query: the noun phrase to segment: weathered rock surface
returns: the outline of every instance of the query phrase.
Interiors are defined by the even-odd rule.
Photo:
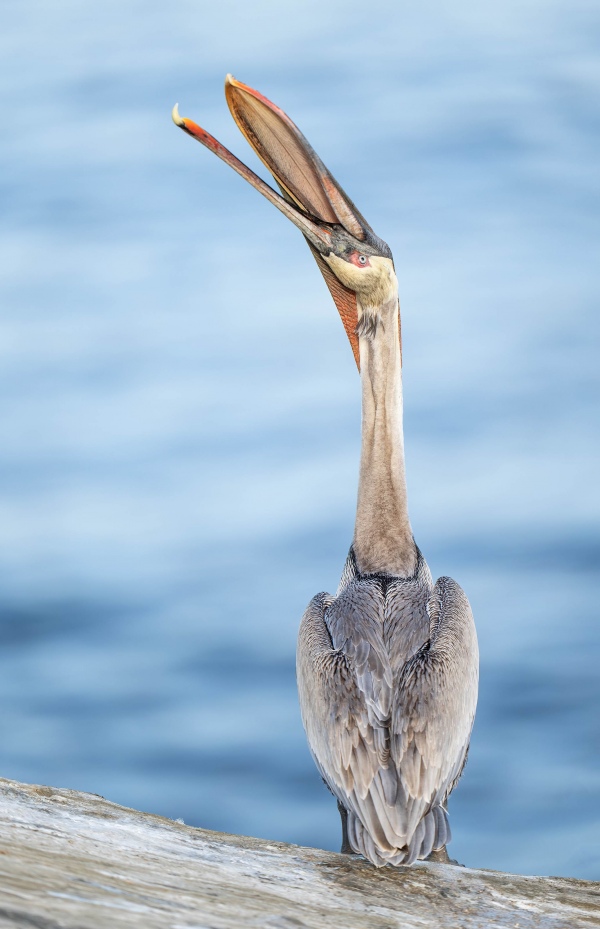
[[[364,860],[313,849],[206,831],[118,806],[99,797],[69,790],[27,785],[0,779],[0,926],[33,929],[116,929],[133,926],[143,929],[224,929],[254,926],[277,929],[434,929],[485,927],[568,929],[600,926],[600,884],[571,879],[527,877],[423,862],[410,868],[376,870]]]

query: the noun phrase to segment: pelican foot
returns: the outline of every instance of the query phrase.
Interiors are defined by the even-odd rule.
[[[347,820],[348,816],[347,810],[343,806],[338,799],[338,810],[340,814],[342,827],[342,845],[340,851],[341,854],[352,855],[356,854],[350,844],[348,838]]]
[[[343,843],[339,853],[351,856],[358,858],[362,856],[355,852],[348,843]]]
[[[449,857],[446,846],[433,851],[423,860],[453,865],[456,866],[463,867],[465,866],[456,860]]]

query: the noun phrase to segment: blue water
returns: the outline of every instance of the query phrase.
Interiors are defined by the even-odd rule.
[[[394,253],[400,280],[404,339],[407,465],[413,529],[435,575],[451,574],[465,587],[475,611],[482,655],[480,703],[468,768],[451,801],[454,855],[472,866],[600,878],[598,532],[599,267],[600,7],[581,0],[523,0],[494,8],[476,3],[379,4],[376,10],[351,1],[290,3],[283,14],[268,3],[33,2],[4,0],[0,17],[0,304],[0,725],[0,775],[101,793],[112,800],[211,828],[330,848],[339,847],[338,811],[313,768],[299,718],[294,681],[295,638],[301,613],[314,592],[335,589],[352,533],[359,449],[359,384],[349,348],[321,278],[299,234],[247,185],[169,122],[174,101],[256,168],[256,161],[228,114],[221,86],[229,70],[285,107]]]

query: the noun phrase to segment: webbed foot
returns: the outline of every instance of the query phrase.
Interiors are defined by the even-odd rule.
[[[442,846],[442,848],[433,851],[423,860],[454,865],[454,866],[465,867],[461,863],[456,860],[449,857],[446,846]]]

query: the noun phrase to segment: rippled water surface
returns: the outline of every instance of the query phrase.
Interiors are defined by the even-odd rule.
[[[359,382],[335,309],[300,235],[247,185],[170,123],[174,101],[256,168],[256,161],[228,115],[221,81],[228,70],[283,104],[394,253],[401,287],[404,342],[407,464],[413,528],[435,575],[451,574],[465,587],[474,608],[482,653],[480,704],[467,772],[452,799],[453,854],[468,865],[599,878],[598,575],[599,551],[598,439],[600,11],[596,3],[523,0],[494,9],[474,3],[380,4],[376,13],[355,2],[290,3],[282,16],[270,3],[4,2],[0,16],[2,131],[0,186],[0,386],[2,399],[0,457],[0,774],[91,791],[122,803],[216,829],[332,848],[339,846],[338,812],[312,765],[299,718],[294,677],[295,636],[302,611],[314,592],[335,589],[352,533],[359,447]]]

